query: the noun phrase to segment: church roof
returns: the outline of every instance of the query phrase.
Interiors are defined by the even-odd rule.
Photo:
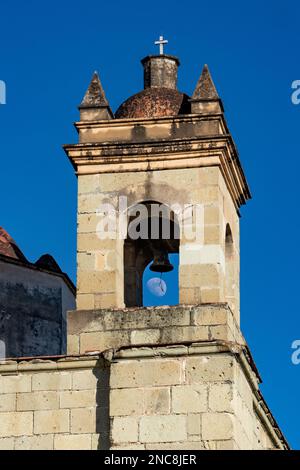
[[[13,239],[4,228],[0,227],[0,254],[8,257],[23,261],[27,261],[24,255]]]
[[[75,293],[76,289],[73,283],[66,273],[63,273],[59,266],[55,260],[51,255],[46,254],[42,256],[34,263],[29,262],[16,243],[12,237],[8,233],[4,228],[0,227],[0,261],[21,266],[30,269],[42,271],[46,272],[51,275],[57,275],[63,278],[66,283],[69,287],[72,292]]]

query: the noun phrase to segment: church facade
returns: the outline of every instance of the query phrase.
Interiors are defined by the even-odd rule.
[[[80,106],[80,121],[75,124],[79,134],[79,143],[64,146],[78,178],[77,309],[68,313],[67,355],[44,359],[7,361],[0,364],[0,448],[21,449],[208,449],[214,450],[245,449],[287,449],[288,445],[259,389],[260,377],[240,328],[239,275],[239,209],[251,196],[235,145],[225,120],[223,106],[206,65],[191,97],[177,90],[177,73],[179,61],[176,57],[161,54],[143,59],[144,90],[126,100],[113,115],[98,75],[95,74]],[[171,269],[168,257],[172,254],[179,255],[178,278],[179,305],[144,308],[143,289],[143,273],[150,262],[152,271],[161,274]],[[155,225],[159,229],[154,237]],[[168,225],[167,234],[162,228]]]

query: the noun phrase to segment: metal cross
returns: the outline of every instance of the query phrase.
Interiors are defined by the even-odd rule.
[[[164,53],[164,45],[167,44],[168,44],[168,40],[164,39],[163,36],[160,36],[158,41],[155,41],[155,45],[159,45],[160,51],[160,55],[163,55]]]

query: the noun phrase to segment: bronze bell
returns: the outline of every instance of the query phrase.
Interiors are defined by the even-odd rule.
[[[160,250],[155,252],[153,262],[150,267],[150,270],[156,272],[160,273],[164,273],[172,271],[174,269],[173,265],[169,262],[168,252],[164,250]]]

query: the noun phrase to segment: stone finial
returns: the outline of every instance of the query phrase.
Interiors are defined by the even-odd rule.
[[[203,68],[202,73],[199,79],[194,92],[192,96],[192,99],[218,99],[219,97],[211,76],[211,75],[208,67],[206,63]]]
[[[79,107],[80,112],[81,120],[110,119],[114,117],[104,92],[98,73],[94,72],[92,79],[81,103]]]
[[[205,64],[202,71],[201,75],[198,81],[191,100],[192,108],[192,113],[206,113],[211,114],[223,112],[223,106],[218,94],[210,73],[208,66]]]

